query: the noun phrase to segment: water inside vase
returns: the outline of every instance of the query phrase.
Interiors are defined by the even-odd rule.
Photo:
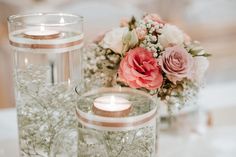
[[[62,48],[57,48],[54,44],[55,49],[38,49],[13,46],[14,58],[15,65],[14,69],[15,83],[15,93],[17,112],[19,133],[20,153],[21,157],[46,157],[57,156],[57,152],[61,152],[60,147],[53,146],[58,135],[59,134],[63,133],[63,130],[69,130],[76,127],[75,111],[74,107],[76,99],[76,95],[73,88],[81,83],[82,77],[82,67],[81,63],[82,55],[82,43],[79,44]],[[76,34],[72,32],[61,32],[61,35],[59,39],[55,39],[48,40],[48,43],[57,43],[57,45],[65,45],[76,38],[82,40],[82,34]],[[25,39],[22,33],[12,35],[13,41],[22,42],[28,44],[28,42],[32,42],[35,44],[48,44],[45,41],[29,39]],[[68,150],[68,157],[77,156],[76,151],[76,145],[74,145],[70,142],[62,143],[65,150]]]

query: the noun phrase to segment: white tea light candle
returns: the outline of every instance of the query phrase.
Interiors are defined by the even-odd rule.
[[[122,117],[126,116],[130,113],[131,107],[131,103],[126,99],[122,97],[113,95],[108,95],[100,97],[99,97],[94,100],[93,108],[93,112],[97,115],[103,116],[106,117]]]
[[[45,27],[43,26],[41,26],[39,30],[31,30],[24,32],[24,36],[27,38],[36,39],[54,39],[59,37],[60,33],[60,32],[53,30],[45,30]]]

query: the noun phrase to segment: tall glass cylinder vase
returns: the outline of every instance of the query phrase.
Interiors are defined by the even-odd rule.
[[[81,54],[83,43],[83,18],[75,15],[59,13],[37,13],[39,14],[19,15],[10,16],[8,21],[9,29],[9,38],[14,58],[15,95],[17,109],[19,133],[20,155],[23,157],[45,157],[52,156],[52,148],[58,133],[59,135],[64,130],[68,130],[75,127],[75,119],[74,109],[75,99],[74,90],[75,84],[80,84],[82,77],[82,58]],[[65,149],[63,150],[68,150],[67,156],[71,156],[76,150],[76,145],[69,143],[62,144]],[[53,153],[61,151],[54,148]]]

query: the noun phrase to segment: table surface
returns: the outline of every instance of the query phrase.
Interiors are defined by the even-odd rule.
[[[236,87],[236,83],[228,83],[228,84],[213,86],[208,87],[201,92],[200,96],[199,105],[206,110],[211,112],[213,119],[214,123],[213,127],[209,128],[204,128],[199,132],[195,132],[191,133],[182,131],[180,134],[164,132],[160,133],[159,147],[160,157],[236,157],[236,97],[234,96],[234,92]],[[0,111],[0,157],[19,157],[18,149],[17,126],[16,109],[4,109]],[[223,99],[217,99],[215,98],[222,98]]]
[[[161,132],[159,144],[160,144],[160,157],[194,157],[235,157],[236,153],[236,123],[227,126],[221,125],[216,126],[199,133],[188,133],[176,134],[164,132]],[[18,147],[17,134],[17,130],[16,109],[6,109],[0,111],[0,157],[18,157]],[[233,110],[236,111],[236,108]]]

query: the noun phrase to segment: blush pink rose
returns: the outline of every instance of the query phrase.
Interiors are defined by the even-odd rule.
[[[174,83],[176,83],[176,81],[180,81],[184,78],[186,77],[190,77],[193,64],[193,58],[184,48],[177,46],[172,46],[174,47],[170,47],[166,48],[163,54],[160,58],[159,63],[163,71],[167,74],[167,78]]]
[[[149,20],[151,20],[158,23],[165,24],[165,23],[158,14],[151,13],[153,14],[149,14],[145,16],[144,16],[143,20],[146,22]]]
[[[137,47],[127,52],[125,58],[121,61],[120,66],[118,72],[119,77],[123,82],[127,83],[130,87],[135,88],[139,88],[143,87],[150,90],[154,90],[158,88],[162,85],[163,79],[160,68],[158,65],[157,61],[153,56],[151,52],[143,48],[139,47]]]

